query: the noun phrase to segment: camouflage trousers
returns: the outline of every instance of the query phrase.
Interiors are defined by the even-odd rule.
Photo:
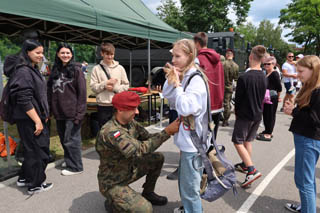
[[[152,204],[143,197],[142,198],[141,194],[135,191],[131,188],[128,185],[146,175],[146,180],[144,184],[143,183],[144,193],[153,192],[155,188],[156,181],[160,175],[161,171],[164,161],[164,154],[157,152],[153,152],[155,153],[147,154],[135,161],[136,166],[133,171],[131,178],[126,182],[113,186],[112,188],[105,192],[104,196],[107,198],[107,202],[109,202],[109,205],[112,206],[113,213],[119,212],[123,213],[128,212],[134,212],[149,213],[153,212]]]
[[[225,92],[224,95],[224,111],[223,113],[224,121],[228,121],[229,117],[230,119],[231,111],[231,103],[232,93],[228,92]]]

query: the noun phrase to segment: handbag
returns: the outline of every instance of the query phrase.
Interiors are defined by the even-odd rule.
[[[205,170],[205,174],[203,174],[202,179],[200,186],[200,197],[205,200],[212,202],[216,200],[222,196],[228,191],[232,188],[235,196],[237,194],[236,185],[236,178],[235,171],[234,167],[232,163],[228,161],[224,154],[225,147],[224,146],[218,146],[214,137],[213,130],[213,124],[212,119],[210,115],[210,96],[207,82],[204,78],[203,73],[196,71],[189,78],[184,89],[185,90],[188,85],[193,77],[199,74],[204,81],[206,86],[207,94],[208,130],[208,137],[211,141],[212,146],[208,153],[205,150],[206,144],[197,134],[195,130],[195,123],[194,116],[183,117],[183,122],[185,122],[189,125],[190,129],[190,133],[191,139],[194,145],[197,149],[199,153],[197,157],[201,157]],[[194,169],[202,169],[197,167],[194,163]],[[222,147],[222,149],[218,148]]]

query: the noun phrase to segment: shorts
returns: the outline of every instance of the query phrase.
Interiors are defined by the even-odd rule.
[[[290,91],[291,85],[291,83],[289,82],[284,82],[284,85],[286,90],[286,94],[293,95],[294,95],[297,88],[295,88],[295,89]],[[294,82],[294,88],[296,86],[297,82]]]
[[[242,144],[245,142],[250,142],[254,140],[256,136],[257,131],[259,127],[261,120],[257,121],[251,121],[240,119],[236,119],[232,136],[232,142],[234,142],[236,144]]]

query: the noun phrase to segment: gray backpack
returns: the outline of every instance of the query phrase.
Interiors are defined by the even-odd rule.
[[[190,127],[190,131],[191,139],[195,147],[197,148],[204,165],[205,171],[202,177],[201,188],[200,194],[201,198],[210,202],[217,200],[219,198],[232,188],[234,194],[237,194],[236,187],[236,179],[235,170],[233,164],[227,160],[224,154],[225,147],[223,146],[218,146],[214,137],[213,130],[213,125],[212,118],[210,112],[210,96],[207,82],[204,78],[203,73],[199,71],[195,71],[189,78],[184,89],[185,90],[188,85],[193,77],[197,75],[201,76],[205,83],[207,91],[207,106],[209,126],[208,129],[212,137],[211,146],[208,153],[204,148],[207,143],[200,139],[195,130],[195,124],[193,115],[186,118],[187,122]],[[218,148],[222,147],[222,149]]]

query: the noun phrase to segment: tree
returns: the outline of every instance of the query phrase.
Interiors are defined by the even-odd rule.
[[[301,45],[305,45],[304,53],[312,54],[316,53],[318,56],[320,53],[320,0],[292,0],[292,3],[288,4],[288,8],[280,10],[280,19],[279,23],[284,25],[284,27],[293,30],[289,33],[285,36],[292,36],[292,39],[289,41],[293,41]]]
[[[251,42],[249,43],[253,44],[257,36],[257,28],[250,22],[245,25],[246,24],[242,24],[237,27],[236,27],[235,31],[236,31],[243,35],[244,37],[245,43]]]
[[[19,52],[21,48],[16,44],[10,40],[5,36],[0,36],[0,57],[2,62],[6,56],[18,53]]]
[[[162,5],[158,6],[157,9],[157,16],[169,25],[178,30],[183,31],[187,31],[187,28],[185,24],[182,19],[182,17],[183,15],[180,7],[176,5],[177,3],[173,0],[165,0],[167,1],[161,0]]]
[[[226,31],[234,25],[231,20],[227,16],[231,9],[234,10],[237,17],[237,21],[236,22],[238,25],[245,21],[247,15],[250,8],[250,2],[254,0],[218,0],[220,1],[212,0],[200,0],[196,1],[192,0],[180,0],[181,4],[181,8],[177,6],[175,0],[162,0],[162,5],[157,8],[158,12],[158,16],[167,23],[177,29],[181,30],[185,30],[191,32],[197,32],[201,31],[208,32],[213,32]]]

